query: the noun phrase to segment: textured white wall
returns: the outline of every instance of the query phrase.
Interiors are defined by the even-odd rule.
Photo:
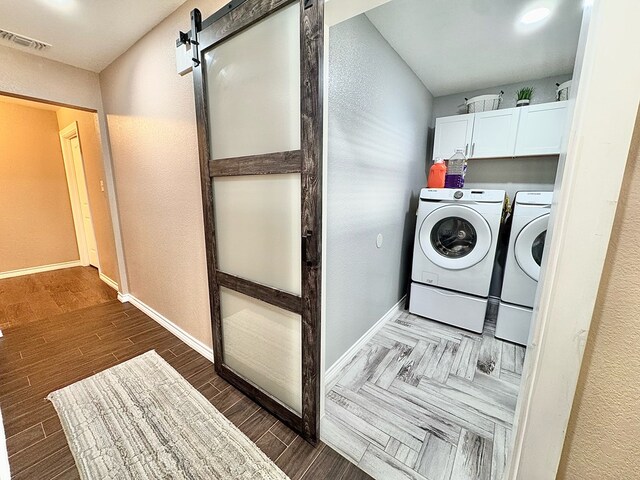
[[[98,74],[44,58],[26,53],[16,49],[0,46],[0,91],[28,96],[97,110],[101,110],[101,100]]]
[[[35,108],[31,105],[24,105],[3,101],[1,97],[0,105],[0,273],[78,260],[78,251],[67,181],[60,143],[58,122],[54,111]]]
[[[426,183],[425,171],[428,127],[432,116],[433,96],[363,14],[330,28],[329,37],[329,93],[327,195],[326,329],[326,365],[327,369],[405,294],[411,259],[411,249],[419,191]],[[380,232],[384,239],[382,248],[376,248],[376,237]]]
[[[584,357],[557,479],[636,479],[640,470],[639,440],[640,436],[640,415],[638,409],[640,394],[640,300],[640,282],[637,275],[640,265],[640,251],[638,247],[640,204],[640,116],[636,123],[635,136],[626,170],[612,235]]]
[[[222,5],[223,1],[215,0],[203,7],[195,2],[187,2],[152,30],[100,74],[100,80],[109,129],[114,167],[130,293],[206,344],[212,345],[200,183],[195,109],[192,75],[180,76],[176,73],[175,40],[178,31],[189,28],[190,11],[197,7],[202,9],[204,18]]]

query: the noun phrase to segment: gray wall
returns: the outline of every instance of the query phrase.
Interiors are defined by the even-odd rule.
[[[465,179],[465,188],[478,189],[492,189],[505,190],[512,202],[517,191],[553,191],[559,156],[554,156],[487,159],[469,160],[467,172]]]
[[[504,85],[468,92],[464,92],[435,98],[433,106],[433,119],[446,116],[455,115],[461,113],[466,113],[465,98],[471,98],[478,95],[499,93],[500,91],[504,91],[503,99],[500,105],[500,109],[513,108],[516,102],[516,93],[520,88],[531,86],[534,88],[534,92],[531,103],[534,104],[541,104],[555,101],[557,88],[556,83],[562,83],[570,79],[572,75],[569,74],[565,75],[542,78],[514,84]]]
[[[427,181],[425,176],[427,133],[432,117],[433,96],[363,14],[331,28],[329,57],[328,182],[327,213],[326,314],[326,368],[330,367],[343,354],[405,294],[411,259],[411,250],[418,193]],[[383,248],[376,248],[376,237],[380,232],[383,236]]]

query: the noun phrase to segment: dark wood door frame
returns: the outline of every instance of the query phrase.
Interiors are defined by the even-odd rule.
[[[199,10],[191,12],[191,31],[180,35],[180,40],[190,42],[192,47],[194,85],[206,248],[214,347],[214,360],[216,371],[227,381],[247,394],[312,443],[319,441],[321,329],[320,325],[321,303],[320,295],[321,279],[322,119],[322,81],[324,0],[300,0],[300,47],[301,127],[300,150],[233,158],[211,160],[212,148],[209,133],[206,72],[204,68],[204,52],[297,0],[236,0],[224,7],[230,11],[222,17],[219,12],[203,22]],[[212,178],[218,176],[299,173],[301,177],[301,242],[302,254],[301,277],[301,297],[220,271],[217,266]],[[237,374],[223,363],[222,322],[220,307],[220,287],[225,287],[301,315],[302,373],[302,409],[301,416],[284,405],[271,395]]]

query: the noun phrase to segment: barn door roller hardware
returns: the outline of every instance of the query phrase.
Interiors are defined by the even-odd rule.
[[[201,12],[195,8],[191,13],[191,30],[186,32],[179,31],[178,37],[176,41],[176,48],[185,45],[190,45],[194,47],[192,54],[193,68],[200,66],[198,33],[229,13],[248,0],[233,0],[202,22]],[[305,9],[308,1],[312,6],[313,0],[305,0]]]
[[[201,12],[197,9],[194,9],[191,13],[191,30],[187,32],[179,31],[178,38],[176,41],[176,46],[177,48],[183,45],[192,45],[192,60],[194,69],[200,65],[199,53],[198,44],[199,46],[198,37],[198,32],[202,30]]]
[[[191,13],[191,34],[190,43],[193,47],[192,52],[192,59],[194,69],[200,65],[200,58],[198,44],[199,46],[198,37],[198,32],[202,30],[202,25],[201,14],[198,9],[194,9]]]

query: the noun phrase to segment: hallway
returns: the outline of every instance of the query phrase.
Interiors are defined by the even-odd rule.
[[[97,269],[90,267],[75,267],[70,268],[0,280],[0,330],[5,330],[9,328],[43,320],[48,317],[96,305],[116,299],[117,293],[99,278]]]
[[[355,480],[371,478],[322,442],[315,448],[218,376],[209,361],[129,303],[121,303],[115,299],[115,292],[98,279],[97,271],[90,268],[75,268],[0,281],[4,335],[0,340],[0,408],[2,412],[13,479],[78,479],[79,475],[56,412],[46,397],[49,393],[153,349],[160,355],[246,435],[292,479],[344,479]]]

